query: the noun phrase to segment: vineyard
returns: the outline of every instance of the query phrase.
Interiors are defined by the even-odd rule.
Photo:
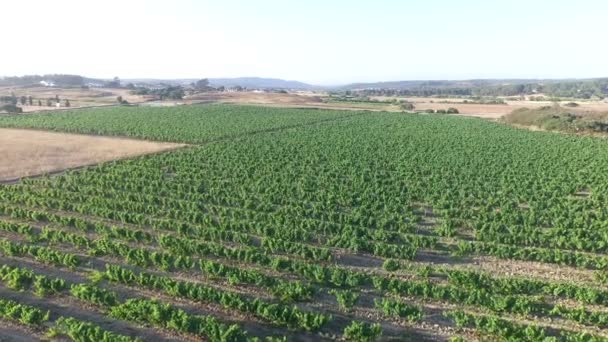
[[[439,115],[288,109],[222,105],[202,105],[170,108],[113,108],[0,118],[0,127],[20,127],[187,143],[187,147],[175,151],[112,162],[52,176],[23,179],[20,183],[0,186],[0,335],[79,341],[567,341],[608,341],[608,142],[594,138],[526,131],[478,119]]]

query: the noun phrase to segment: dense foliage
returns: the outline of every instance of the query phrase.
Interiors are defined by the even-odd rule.
[[[273,130],[280,128],[301,126],[319,121],[330,120],[354,115],[347,111],[341,112],[321,110],[292,110],[247,106],[209,105],[183,106],[165,108],[153,107],[121,107],[88,109],[46,114],[39,114],[24,116],[0,117],[0,127],[24,127],[107,135],[130,136],[154,140],[163,140],[193,143],[201,143],[221,138],[234,137],[242,134]]]
[[[262,329],[251,334],[231,323],[233,317],[247,317],[278,335],[330,336],[359,341],[403,337],[410,326],[422,327],[446,306],[463,309],[449,315],[449,324],[506,339],[552,338],[573,341],[600,340],[580,332],[596,332],[608,323],[608,317],[601,307],[608,304],[608,290],[589,276],[605,279],[608,245],[608,144],[601,140],[518,130],[490,122],[443,115],[427,115],[270,109],[221,105],[147,110],[119,108],[0,120],[0,124],[203,143],[180,151],[120,161],[0,187],[0,255],[13,263],[0,268],[0,280],[7,291],[23,291],[23,295],[66,296],[93,306],[108,318],[135,322],[214,340],[244,340],[267,335]],[[570,281],[530,274],[489,273],[461,267],[473,258],[504,265],[515,260],[524,266],[542,265],[584,276]],[[60,321],[64,335],[77,328],[89,337],[110,334],[80,321]],[[73,271],[91,276],[93,283],[67,282],[60,277]],[[382,331],[380,324],[386,321],[401,328]],[[220,314],[201,315],[199,308],[211,308]],[[539,326],[515,324],[513,320],[537,322]],[[37,265],[30,269],[18,261]],[[549,318],[553,329],[544,329]]]

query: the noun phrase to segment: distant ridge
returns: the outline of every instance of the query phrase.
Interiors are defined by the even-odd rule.
[[[608,78],[590,78],[580,79],[570,78],[568,79],[480,79],[458,80],[417,80],[395,81],[367,82],[353,83],[334,87],[334,89],[348,90],[361,89],[389,89],[406,90],[426,87],[439,88],[471,88],[506,85],[537,84],[572,83],[578,82],[597,81],[604,81]]]
[[[313,85],[298,81],[288,80],[273,78],[249,77],[239,77],[237,78],[209,78],[210,86],[215,87],[223,86],[226,87],[232,87],[239,86],[249,88],[257,88],[270,89],[268,88],[281,89],[310,90],[310,89],[321,88]]]
[[[312,85],[302,82],[290,80],[286,80],[275,78],[251,77],[238,77],[236,78],[208,78],[210,87],[218,87],[222,86],[227,87],[236,87],[238,86],[249,89],[280,89],[303,90],[321,89],[321,87]],[[137,79],[123,79],[122,83],[151,84],[185,85],[200,80],[195,78],[179,79],[163,79],[139,78]]]

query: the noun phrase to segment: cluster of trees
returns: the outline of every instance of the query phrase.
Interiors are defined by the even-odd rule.
[[[421,112],[432,114],[458,114],[459,112],[460,111],[456,108],[451,107],[447,109],[436,109],[438,110],[432,109],[426,109]]]
[[[608,96],[608,79],[591,79],[573,81],[567,80],[527,82],[523,80],[510,83],[507,79],[502,84],[487,82],[472,83],[468,85],[449,84],[451,83],[439,84],[424,83],[406,88],[390,87],[385,88],[381,87],[367,89],[349,90],[343,92],[347,95],[372,96],[417,96],[426,97],[435,96],[439,97],[488,96],[509,96],[530,95],[542,93],[552,97],[562,97],[588,99],[593,98],[598,98],[602,99]]]
[[[379,88],[355,90],[349,90],[345,91],[345,95],[372,96],[394,96],[405,97],[409,96],[422,97],[438,96],[440,97],[463,96],[472,96],[473,92],[471,88],[447,88],[425,87],[419,87],[421,88],[405,89]]]
[[[185,91],[184,87],[180,86],[168,86],[163,88],[155,89],[144,87],[135,87],[135,89],[131,90],[131,93],[135,95],[150,95],[158,97],[161,100],[169,99],[173,100],[177,100],[182,99],[185,95]]]
[[[45,75],[27,75],[19,77],[17,76],[0,78],[0,86],[27,86],[31,85],[38,84],[42,81],[51,82],[59,86],[81,86],[85,84],[86,80],[84,77],[78,75],[58,74],[49,74]]]
[[[137,95],[143,95],[154,96],[161,100],[169,99],[170,100],[178,100],[183,98],[188,93],[194,93],[208,91],[225,91],[224,85],[217,88],[210,87],[208,79],[204,78],[192,83],[188,86],[175,85],[165,84],[160,87],[155,88],[144,86],[137,86],[131,83],[127,84],[126,88],[130,89],[132,94]],[[242,91],[244,89],[239,87]]]
[[[13,93],[9,96],[0,96],[0,111],[5,111],[9,113],[22,113],[23,111],[22,106],[32,106],[36,105],[42,108],[43,104],[42,99],[35,99],[30,95],[27,96],[23,95],[18,97]],[[61,104],[61,100],[57,94],[55,97],[46,98],[44,104],[48,107],[52,107],[57,105],[55,104]],[[63,99],[63,107],[71,107],[70,99]]]
[[[118,76],[108,81],[100,79],[93,79],[84,77],[79,75],[59,74],[47,74],[45,75],[34,75],[16,76],[0,78],[0,86],[35,86],[40,85],[41,82],[46,82],[58,87],[78,87],[87,88],[87,84],[91,83],[98,84],[101,86],[111,88],[120,88],[122,84]]]

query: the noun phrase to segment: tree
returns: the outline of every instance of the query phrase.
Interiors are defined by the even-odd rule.
[[[166,99],[174,99],[172,100],[182,99],[185,94],[184,89],[180,86],[171,86],[162,89],[154,90],[153,93],[154,94],[159,96],[161,100]]]
[[[5,111],[9,113],[22,113],[22,108],[17,106],[14,104],[6,104],[0,107],[0,111]]]
[[[118,103],[121,104],[123,103],[123,99],[122,96],[119,96],[116,98]]]
[[[446,112],[448,113],[446,114],[458,114],[459,112],[459,110],[455,108],[451,107],[449,108],[448,108]]]
[[[120,79],[117,76],[112,79],[114,80],[105,83],[105,87],[112,88],[119,88],[121,85]]]
[[[28,97],[28,102],[31,107],[33,104],[33,99],[31,95],[29,96]]]
[[[55,100],[58,104],[60,101],[60,99],[58,95],[55,96]]]
[[[71,105],[68,99],[66,99],[65,102],[65,107],[70,107]]]
[[[40,106],[41,108],[42,104],[42,102],[39,98],[38,102],[38,106]]]
[[[20,98],[20,102],[22,106],[26,104],[27,103],[27,99],[26,96],[21,96]]]
[[[201,79],[197,81],[194,85],[195,88],[199,90],[203,90],[209,87],[209,81],[206,77],[205,79]]]
[[[18,98],[13,94],[15,93],[11,93],[11,97],[9,102],[12,104],[16,104],[15,105],[18,103]]]
[[[406,111],[410,110],[414,110],[415,108],[414,104],[410,102],[406,102],[400,105],[400,106],[402,110],[406,110]]]
[[[51,107],[52,105],[52,99],[48,98],[50,99],[47,99],[46,104],[46,106]]]

